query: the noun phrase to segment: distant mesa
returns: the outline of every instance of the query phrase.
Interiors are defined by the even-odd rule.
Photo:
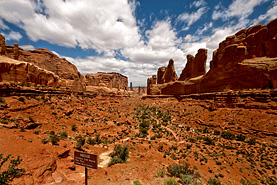
[[[158,79],[156,84],[153,77],[147,80],[147,91],[148,95],[158,95],[162,94],[169,95],[182,95],[196,93],[222,91],[228,89],[233,90],[257,88],[263,89],[268,88],[277,88],[277,19],[274,19],[265,26],[260,24],[240,31],[233,35],[228,37],[220,43],[218,49],[214,51],[212,61],[210,61],[210,69],[208,73],[206,73],[207,49],[199,49],[195,57],[191,55],[187,55],[187,63],[178,80],[176,80],[173,59],[169,61],[170,71],[174,71],[165,75],[169,67],[163,67],[159,68],[157,73]],[[166,75],[167,81],[164,79]]]

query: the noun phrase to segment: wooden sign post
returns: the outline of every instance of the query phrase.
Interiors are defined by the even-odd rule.
[[[87,168],[96,169],[97,169],[98,166],[96,165],[98,164],[97,161],[97,155],[87,153],[78,151],[74,151],[74,164],[82,166],[86,167],[85,168],[85,185],[87,185]]]

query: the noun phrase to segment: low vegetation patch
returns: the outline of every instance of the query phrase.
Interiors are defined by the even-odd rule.
[[[119,144],[117,146],[116,144],[113,152],[111,155],[111,159],[109,163],[109,166],[111,166],[118,163],[126,163],[129,157],[129,146],[127,145],[123,146]]]
[[[15,159],[10,160],[10,164],[8,165],[8,169],[4,170],[2,168],[7,161],[11,158],[14,158],[10,155],[9,155],[3,158],[3,154],[0,154],[0,184],[7,184],[7,182],[12,181],[14,178],[19,177],[23,174],[25,170],[17,168],[17,167],[22,161],[19,156]]]

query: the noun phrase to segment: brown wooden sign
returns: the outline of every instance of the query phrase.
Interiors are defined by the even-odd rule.
[[[78,151],[74,151],[74,164],[86,167],[86,168],[97,169],[97,155],[87,153]]]

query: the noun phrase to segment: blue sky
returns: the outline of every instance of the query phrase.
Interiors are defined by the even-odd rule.
[[[0,33],[6,37],[6,44],[18,43],[24,49],[46,48],[73,63],[82,74],[102,72],[118,72],[129,77],[129,82],[133,82],[133,86],[146,85],[146,79],[156,73],[159,67],[166,66],[171,57],[175,62],[175,70],[179,76],[186,63],[186,55],[190,54],[195,55],[199,48],[208,48],[207,68],[212,57],[212,52],[217,49],[220,41],[242,29],[258,24],[266,24],[277,17],[277,0],[161,0],[0,0]]]

